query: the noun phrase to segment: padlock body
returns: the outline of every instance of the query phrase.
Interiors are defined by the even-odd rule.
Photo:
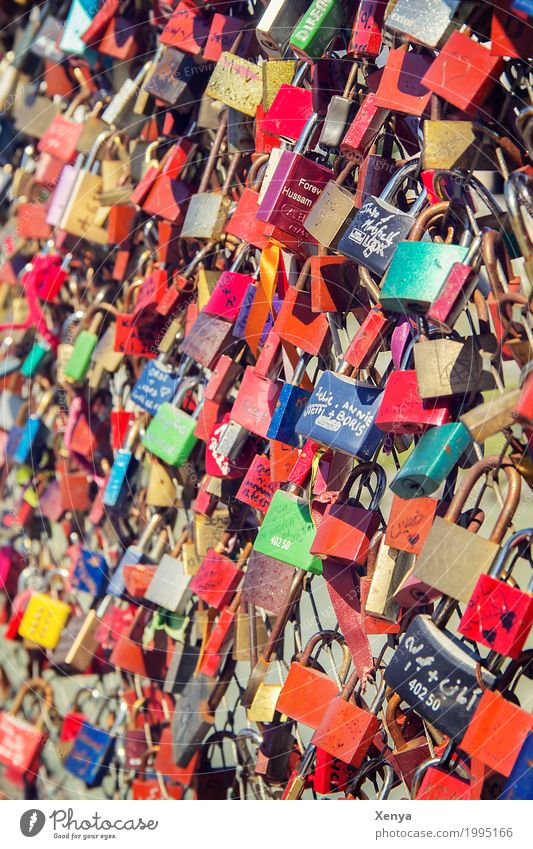
[[[442,244],[434,242],[411,242],[403,241],[398,244],[383,282],[380,299],[383,310],[403,314],[408,313],[416,315],[425,313],[441,289],[443,284],[454,264],[465,260],[468,248],[457,245]]]
[[[533,793],[533,771],[530,766],[533,760],[533,732],[530,732],[523,744],[513,768],[505,785],[501,798],[505,800],[531,800]]]
[[[19,439],[13,452],[13,459],[15,463],[24,464],[33,464],[37,463],[41,452],[45,444],[48,430],[40,419],[31,416],[21,430]],[[14,433],[12,429],[10,436]],[[9,454],[9,446],[7,451]]]
[[[179,466],[186,462],[197,441],[195,434],[196,420],[183,411],[176,408],[169,403],[163,403],[159,408],[156,415],[150,423],[142,440],[143,445],[152,453],[170,465]]]
[[[124,501],[131,493],[131,486],[136,473],[139,467],[139,462],[131,452],[120,448],[115,457],[104,492],[102,500],[105,506],[111,508],[119,508],[123,505]]]
[[[337,31],[343,24],[345,15],[343,4],[337,0],[313,0],[310,6],[296,26],[291,36],[290,46],[297,55],[309,62],[313,62],[321,58],[332,38],[336,35]]]
[[[52,598],[44,593],[33,593],[25,610],[18,631],[19,635],[36,643],[44,648],[52,649],[56,647],[71,610],[70,605],[57,599]]]
[[[103,592],[106,586],[108,577],[108,565],[104,556],[95,551],[83,547],[75,564],[72,577],[72,582],[79,590],[89,593],[95,598],[100,596]]]
[[[533,595],[486,574],[481,574],[473,591],[458,627],[458,631],[469,639],[479,642],[500,654],[518,660],[533,623]]]
[[[327,182],[335,176],[331,169],[306,158],[301,154],[283,150],[264,196],[260,201],[257,212],[257,218],[299,239],[316,243],[303,224],[307,215],[318,198]]]
[[[21,369],[21,374],[25,377],[31,377],[39,368],[39,367],[50,351],[50,347],[39,342],[36,342],[22,364]]]
[[[438,427],[432,428],[425,432],[404,464],[391,483],[390,487],[393,493],[403,498],[416,498],[431,495],[448,476],[465,450],[472,444],[472,440],[467,430],[462,423],[449,423]]]
[[[131,400],[151,415],[155,415],[161,403],[173,401],[179,381],[179,376],[168,367],[155,361],[151,361],[146,364],[131,393]]]
[[[477,655],[467,653],[459,640],[438,628],[427,615],[418,615],[413,619],[385,671],[385,680],[421,717],[449,736],[461,739],[474,713],[482,694],[476,672],[479,659]],[[483,669],[480,675],[489,688],[495,684],[495,676]]]
[[[77,335],[72,352],[65,367],[65,376],[74,382],[81,381],[85,378],[90,365],[91,359],[97,344],[98,338],[96,334],[83,330]]]
[[[295,447],[300,445],[301,439],[295,432],[295,426],[311,395],[309,391],[285,382],[282,387],[267,433],[267,438],[274,439]]]
[[[361,566],[365,565],[371,538],[378,530],[380,522],[378,513],[361,507],[340,503],[336,503],[327,506],[325,513],[317,529],[314,541],[311,546],[311,552],[322,559],[331,557],[346,563],[356,563]]]
[[[413,216],[402,212],[392,205],[376,197],[369,197],[363,204],[343,234],[338,244],[338,250],[379,277],[383,276],[391,263],[393,255],[399,242],[406,239],[415,222]]]
[[[113,749],[115,740],[110,734],[86,721],[82,725],[71,750],[64,763],[65,770],[83,781],[89,788],[99,785],[106,771]]]
[[[280,560],[285,563],[315,574],[322,574],[322,561],[309,552],[315,535],[315,528],[311,518],[308,504],[304,499],[278,489],[274,495],[254,543],[254,549],[258,552]]]
[[[434,398],[430,400],[422,400],[419,394],[417,382],[417,371],[413,370],[395,371],[389,374],[376,420],[377,427],[386,432],[396,434],[421,434],[429,427],[442,425],[451,421],[452,417],[451,404],[450,400]]]
[[[333,756],[354,767],[360,766],[367,753],[372,741],[380,726],[380,722],[376,716],[337,696],[326,708],[320,724],[312,739],[312,743]]]
[[[319,670],[304,665],[297,661],[293,661],[291,665],[276,704],[276,710],[296,721],[310,728],[317,728],[330,701],[337,696],[338,690],[335,681]]]
[[[510,775],[522,747],[529,733],[533,731],[533,717],[527,712],[508,700],[499,692],[485,691],[476,707],[476,711],[469,724],[460,745],[466,753],[480,761],[487,767],[507,777]]]
[[[305,409],[296,425],[296,432],[300,435],[362,460],[370,460],[383,440],[383,434],[374,424],[383,393],[382,389],[362,383],[327,370],[320,377]]]

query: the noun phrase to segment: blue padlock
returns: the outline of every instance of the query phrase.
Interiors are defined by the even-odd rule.
[[[512,11],[524,12],[533,18],[533,0],[514,0],[512,7]]]
[[[149,361],[145,366],[131,393],[131,400],[151,415],[154,416],[162,402],[171,402],[175,396],[181,379],[193,362],[191,358],[185,357],[185,363],[177,371],[173,371],[164,361],[165,354],[154,360]]]
[[[311,396],[311,392],[299,386],[304,376],[311,355],[302,355],[296,366],[291,381],[283,384],[267,433],[267,438],[276,440],[295,447],[299,447],[302,441],[301,437],[295,432],[295,427]]]
[[[154,533],[160,525],[162,518],[161,514],[154,514],[151,518],[137,543],[129,546],[125,551],[111,577],[107,591],[107,595],[118,597],[125,592],[124,572],[124,568],[127,564],[150,563],[157,562],[146,554],[147,549]]]
[[[48,408],[56,391],[52,389],[45,392],[39,403],[35,412],[31,414],[26,422],[22,427],[22,432],[13,453],[12,458],[14,462],[23,465],[29,464],[35,467],[45,446],[48,437],[49,431],[42,421],[42,417]]]
[[[107,584],[109,568],[105,557],[97,552],[84,547],[81,550],[80,555],[74,567],[72,578],[73,585],[80,590],[91,594],[93,598],[97,598],[101,596],[105,590]]]
[[[131,496],[132,488],[132,483],[139,467],[139,462],[134,455],[135,446],[140,430],[140,424],[139,420],[133,420],[125,437],[123,445],[116,454],[103,495],[102,502],[106,508],[120,510],[127,499]]]
[[[507,800],[526,800],[530,801],[533,797],[533,732],[530,732],[526,738],[521,748],[517,759],[503,789],[500,799]]]
[[[106,772],[112,755],[115,743],[115,737],[110,733],[93,725],[86,720],[82,724],[64,764],[65,769],[70,773],[83,781],[89,787],[97,786],[101,783]]]
[[[371,460],[386,436],[375,424],[383,392],[382,388],[352,379],[345,374],[329,371],[325,371],[320,377],[296,426],[296,433],[320,443],[340,452],[364,460]]]

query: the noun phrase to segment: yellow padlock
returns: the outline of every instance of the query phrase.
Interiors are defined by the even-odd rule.
[[[70,605],[60,600],[54,598],[44,593],[34,593],[31,597],[19,627],[19,635],[44,648],[52,649],[56,647],[69,616],[71,609]]]

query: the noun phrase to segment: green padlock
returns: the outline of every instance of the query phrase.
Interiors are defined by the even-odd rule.
[[[198,403],[192,415],[179,408],[187,393],[198,381],[198,378],[184,380],[173,401],[162,403],[159,407],[156,414],[150,423],[142,440],[142,444],[153,454],[169,465],[180,466],[187,461],[197,441],[194,433],[199,415],[202,408],[202,402]]]
[[[404,499],[416,498],[429,495],[435,491],[451,472],[466,449],[472,445],[473,441],[465,426],[459,422],[455,422],[432,428],[425,432],[411,454],[390,485],[392,492]]]
[[[88,330],[81,330],[78,334],[75,340],[72,352],[66,364],[64,373],[67,379],[71,382],[80,382],[84,380],[91,364],[92,357],[98,342],[98,333],[104,317],[102,312],[98,312],[93,318]]]
[[[310,62],[314,62],[321,58],[329,44],[334,38],[346,20],[346,13],[343,3],[338,0],[314,0],[297,24],[290,39],[290,46],[297,55]]]
[[[454,263],[463,263],[469,249],[463,246],[431,242],[402,241],[398,244],[387,272],[384,278],[381,290],[380,303],[384,311],[404,314],[409,313],[416,315],[424,314],[439,293]]]
[[[48,357],[52,347],[44,341],[36,341],[22,364],[20,371],[23,376],[27,378],[33,376]]]
[[[318,575],[323,573],[322,561],[310,553],[310,548],[314,540],[316,530],[311,517],[308,500],[290,492],[279,489],[274,495],[254,543],[254,550],[272,557],[287,564]]]

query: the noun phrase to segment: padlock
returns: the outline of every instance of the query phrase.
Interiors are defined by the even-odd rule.
[[[103,308],[99,308],[91,317],[91,323],[88,330],[80,330],[76,337],[73,349],[67,362],[64,369],[65,377],[71,382],[82,382],[85,378],[91,366],[91,361],[98,342],[98,334],[106,314],[117,315],[116,309],[110,305],[104,305]]]
[[[508,488],[505,503],[488,540],[471,533],[455,524],[473,487],[482,475],[498,468],[497,457],[490,457],[478,461],[469,471],[451,502],[444,518],[436,517],[416,562],[414,572],[415,576],[446,595],[468,603],[480,575],[485,574],[500,551],[500,544],[518,506],[520,497],[521,481],[519,474],[510,463],[504,463],[502,467],[507,478]]]
[[[380,51],[382,42],[382,26],[387,4],[384,0],[361,0],[353,24],[347,51],[347,55],[354,58],[362,57],[377,57]]]
[[[255,117],[257,106],[261,104],[262,98],[262,74],[260,69],[256,64],[238,56],[229,51],[223,51],[209,79],[205,92],[210,97],[251,117]]]
[[[401,702],[400,697],[393,693],[388,698],[385,718],[387,729],[394,743],[393,758],[408,789],[412,789],[415,772],[419,766],[429,758],[431,754],[426,736],[423,734],[407,741],[398,720],[399,709]]]
[[[373,467],[367,463],[361,463],[351,472],[337,498],[333,503],[328,504],[317,528],[315,537],[310,550],[322,559],[333,558],[345,564],[354,563],[364,567],[371,538],[378,529],[380,521],[379,506],[386,488],[386,473],[380,465]],[[362,507],[360,503],[362,485],[368,486],[373,471],[376,475],[376,484],[369,508]],[[362,478],[356,498],[350,496],[356,479]]]
[[[280,560],[284,563],[315,574],[322,574],[322,561],[311,553],[311,548],[315,534],[315,527],[312,520],[307,499],[281,488],[275,492],[264,518],[254,543],[254,550]],[[300,488],[291,485],[291,489]]]
[[[286,679],[282,687],[276,706],[277,711],[306,726],[315,729],[318,725],[329,704],[339,694],[336,682],[330,678],[312,658],[313,651],[317,648],[321,649],[331,645],[332,641],[339,642],[343,651],[343,661],[339,675],[341,682],[345,679],[349,664],[349,653],[343,639],[331,631],[322,631],[310,638],[302,653],[292,662]]]
[[[376,420],[377,427],[395,436],[403,434],[419,434],[425,432],[429,427],[440,426],[448,423],[452,420],[453,408],[451,400],[434,397],[424,400],[420,396],[418,388],[418,379],[420,371],[420,362],[418,370],[405,368],[411,356],[412,348],[410,343],[406,349],[402,358],[401,369],[391,372],[387,379]]]
[[[503,66],[503,61],[501,57],[494,56],[480,43],[471,39],[466,32],[455,31],[449,37],[436,58],[421,79],[421,84],[432,92],[463,111],[472,114],[483,104],[499,77]]]
[[[189,590],[194,593],[205,603],[218,610],[228,607],[236,590],[242,578],[242,568],[248,556],[249,548],[245,546],[236,564],[220,551],[209,549],[197,572],[191,579],[189,585]]]
[[[385,541],[388,546],[413,554],[419,554],[432,525],[439,506],[438,500],[434,498],[405,499],[394,494],[387,523]]]
[[[319,59],[325,51],[328,45],[336,36],[345,20],[345,11],[342,3],[335,0],[313,0],[313,1],[296,26],[290,38],[290,46],[296,55],[311,63]]]
[[[478,278],[478,271],[481,258],[479,253],[482,241],[480,236],[475,236],[470,246],[464,261],[453,265],[440,290],[435,297],[426,314],[427,320],[447,333],[451,332],[459,317],[467,306],[477,284]]]
[[[442,629],[454,610],[448,599],[444,598],[431,617],[419,614],[413,618],[384,672],[386,682],[425,720],[450,737],[460,740],[468,726],[482,695],[482,688],[479,681],[489,687],[494,685],[496,679],[492,673],[479,667],[480,658],[460,647],[454,636]]]
[[[298,448],[301,439],[295,434],[295,425],[312,393],[302,387],[301,383],[305,375],[310,355],[303,354],[294,370],[291,380],[282,384],[275,408],[266,435],[268,439],[279,441]]]
[[[71,606],[63,601],[53,598],[49,595],[42,593],[33,593],[24,612],[18,631],[19,635],[42,647],[52,649],[57,645],[62,631],[65,626],[71,611]]]
[[[192,359],[185,357],[176,371],[167,362],[168,354],[160,354],[156,360],[152,360],[145,365],[131,392],[131,400],[154,417],[162,402],[171,402],[175,396],[182,378],[188,374],[193,364]]]
[[[390,484],[390,488],[394,494],[406,499],[427,496],[436,490],[452,471],[463,454],[472,445],[472,440],[468,432],[462,423],[449,423],[427,430],[422,436],[411,454]]]
[[[374,619],[381,619],[394,624],[398,623],[400,615],[400,606],[394,595],[402,581],[414,563],[414,556],[389,546],[383,536],[379,543],[369,586],[364,603],[365,614],[369,615]]]
[[[245,370],[231,413],[232,421],[241,426],[251,433],[266,438],[278,401],[281,390],[281,384],[261,374],[252,366],[248,366]],[[224,448],[225,456],[230,456],[229,452]],[[220,444],[218,450],[222,451]]]
[[[415,770],[412,783],[412,794],[415,799],[448,801],[449,800],[470,800],[472,796],[472,788],[465,769],[459,770],[460,765],[451,764],[448,758],[429,758]]]
[[[327,182],[334,177],[332,170],[305,157],[303,153],[316,126],[318,116],[314,113],[308,120],[293,150],[282,152],[263,197],[260,201],[257,212],[257,219],[277,227],[285,233],[305,241],[315,241],[304,227],[303,222],[310,209],[318,198]]]
[[[125,719],[126,709],[122,706],[117,711],[115,721],[108,732],[87,721],[83,722],[70,752],[64,762],[64,768],[70,773],[83,781],[89,788],[100,785],[106,772],[114,749],[116,732]]]
[[[528,735],[533,729],[533,719],[531,715],[508,699],[500,692],[486,689],[479,701],[460,744],[460,748],[473,758],[479,760],[486,766],[509,778],[520,751]]]
[[[348,128],[340,145],[340,152],[348,159],[360,162],[377,137],[389,114],[389,109],[378,106],[375,92],[370,92],[365,97],[353,120]]]
[[[305,0],[297,0],[293,3],[288,0],[270,0],[257,24],[255,31],[256,37],[259,45],[269,57],[280,58],[284,55],[292,32],[302,14],[306,11],[307,7]]]
[[[53,692],[51,686],[41,678],[28,678],[19,688],[9,710],[0,712],[0,761],[3,765],[16,773],[24,775],[30,785],[36,781],[40,762],[42,750],[48,738],[48,732],[46,728],[50,712],[53,708]],[[22,708],[24,700],[28,694],[41,694],[39,701],[39,713],[36,723],[31,723],[18,715]]]
[[[102,497],[102,503],[107,508],[122,510],[131,493],[139,467],[139,462],[135,455],[135,451],[139,438],[141,426],[141,419],[132,419],[121,446],[117,451]]]
[[[399,0],[386,18],[386,29],[411,41],[433,48],[440,48],[450,33],[464,21],[472,7],[471,3],[462,3],[458,0],[431,0],[429,6],[420,2],[410,3],[406,0]]]
[[[501,579],[501,575],[514,548],[519,547],[524,543],[529,544],[533,532],[529,529],[512,534],[496,557],[487,574],[481,574],[479,578],[458,626],[458,631],[470,639],[483,644],[499,654],[518,660],[533,623],[533,596],[529,587],[525,592]]]
[[[150,558],[146,553],[152,540],[153,534],[157,531],[162,520],[162,515],[159,513],[154,513],[148,522],[145,529],[139,536],[138,541],[128,546],[122,555],[120,560],[113,572],[107,590],[107,594],[111,596],[121,596],[125,589],[124,576],[124,568],[126,564],[145,563],[150,563]]]
[[[519,800],[528,798],[531,791],[531,772],[530,767],[533,738],[533,734],[529,733],[520,751],[506,783],[500,798],[504,800]]]
[[[43,419],[55,396],[55,388],[45,391],[34,412],[30,414],[17,436],[15,429],[10,431],[10,439],[14,436],[16,444],[11,455],[14,463],[22,464],[37,463],[45,447],[49,434],[49,430]],[[6,452],[10,457],[11,449],[9,443],[6,447]]]
[[[157,413],[150,423],[142,439],[142,444],[153,454],[170,465],[179,466],[186,462],[197,441],[194,433],[198,417],[201,411],[201,402],[197,403],[192,415],[179,408],[191,390],[199,381],[194,378],[186,378],[178,390],[177,394],[171,403],[165,402],[159,406]]]
[[[338,250],[379,277],[383,276],[390,265],[398,244],[407,237],[415,224],[417,214],[427,201],[427,194],[424,188],[407,213],[400,211],[391,203],[402,187],[406,179],[416,173],[419,164],[415,161],[399,168],[392,176],[379,197],[370,197],[365,200],[339,241]]]
[[[103,593],[107,584],[109,568],[106,558],[98,552],[83,546],[80,550],[72,571],[72,583],[79,589],[90,594],[94,599],[98,599]]]
[[[383,440],[383,433],[374,425],[383,392],[382,388],[356,380],[349,376],[354,371],[350,365],[343,361],[336,372],[326,371],[319,377],[308,403],[296,425],[296,432],[302,436],[364,461],[371,460]]]
[[[463,263],[468,253],[467,248],[456,245],[428,242],[403,241],[398,244],[383,282],[380,301],[384,312],[409,313],[416,315],[424,314],[440,291],[443,284],[455,263]],[[417,283],[416,289],[412,283],[413,275],[416,275]],[[420,269],[424,270],[420,280]],[[414,237],[413,229],[410,238]]]
[[[344,686],[342,692],[330,701],[312,737],[312,744],[352,766],[359,767],[367,753],[380,725],[378,718],[385,696],[385,682],[381,684],[368,711],[349,701],[359,679],[358,673],[354,671]]]

